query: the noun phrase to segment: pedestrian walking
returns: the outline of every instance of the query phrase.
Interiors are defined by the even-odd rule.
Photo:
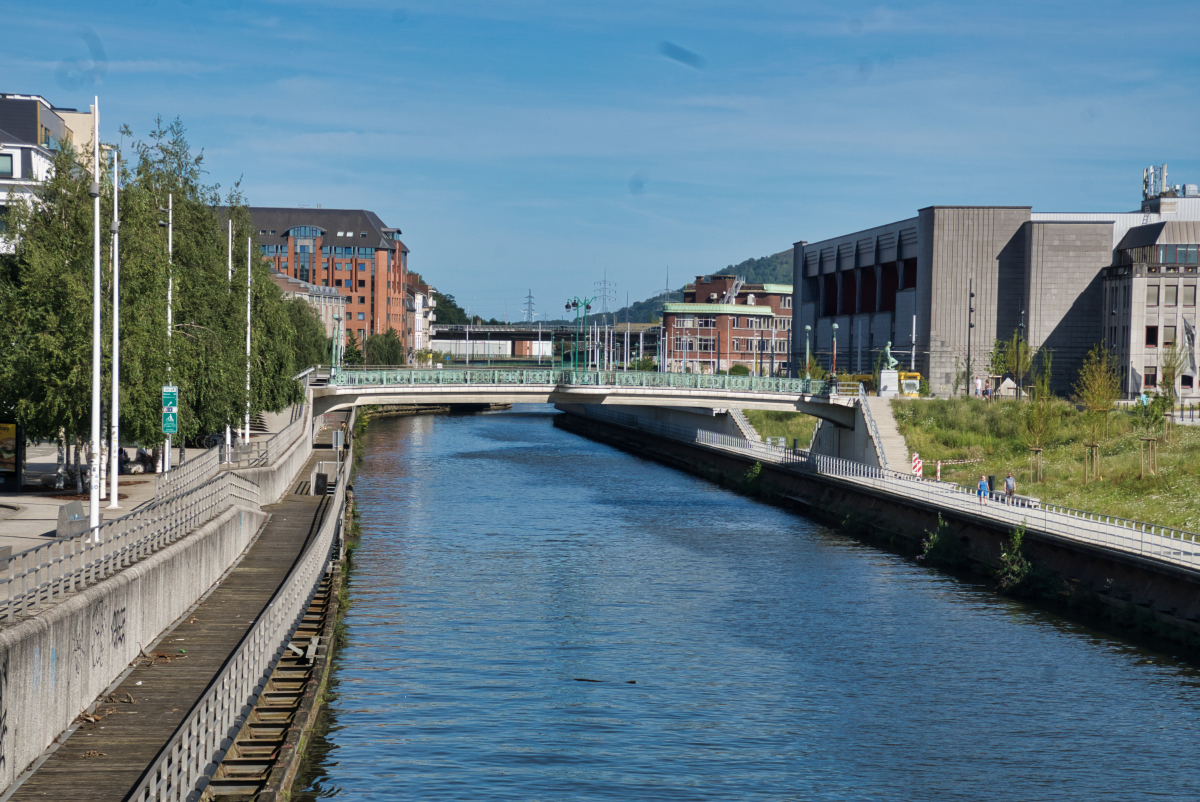
[[[975,382],[975,396],[982,396],[982,380],[980,377],[976,377]]]
[[[1005,488],[1006,502],[1010,504],[1014,503],[1015,498],[1015,480],[1010,470],[1005,480]]]
[[[981,475],[978,486],[977,495],[978,495],[981,508],[985,503],[985,497],[989,492],[989,486],[987,480],[986,475]]]

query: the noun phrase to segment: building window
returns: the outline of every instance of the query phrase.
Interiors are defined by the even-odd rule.
[[[362,288],[366,286],[366,281],[362,279],[358,279],[358,287]]]
[[[1193,376],[1189,375],[1183,375],[1180,377],[1181,383],[1181,387],[1184,389],[1193,389]]]
[[[361,304],[365,304],[366,300],[364,296],[359,296],[358,299],[358,303]]]
[[[710,353],[715,351],[715,338],[707,337],[700,337],[697,341],[696,351]]]
[[[792,308],[792,300],[791,296],[786,296],[781,299],[781,308],[788,309]]]
[[[1160,289],[1159,285],[1147,285],[1146,292],[1146,305],[1149,307],[1157,307],[1159,304],[1159,295]]]
[[[318,228],[314,226],[295,226],[287,233],[291,236],[298,238],[303,238],[314,239],[322,236],[323,232]]]
[[[1158,326],[1147,326],[1145,330],[1145,347],[1158,347]]]
[[[1177,304],[1178,285],[1168,285],[1164,287],[1164,306],[1176,306]]]
[[[696,324],[698,328],[715,328],[715,318],[707,317],[697,318]]]
[[[1156,366],[1145,366],[1144,373],[1143,386],[1147,388],[1157,387],[1157,371]]]
[[[366,238],[368,234],[366,233],[368,232],[361,232],[360,235],[361,238]]]
[[[357,315],[357,319],[360,320],[365,320],[365,313],[363,312],[358,312]]]
[[[1188,307],[1194,307],[1196,300],[1196,285],[1183,285],[1183,306]]]
[[[1163,348],[1171,348],[1175,346],[1177,326],[1163,326]]]

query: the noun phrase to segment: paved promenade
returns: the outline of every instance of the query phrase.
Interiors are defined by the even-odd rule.
[[[63,800],[121,800],[134,788],[279,588],[311,537],[317,533],[333,498],[292,494],[263,509],[272,515],[255,541],[221,583],[156,644],[145,648],[152,660],[142,659],[97,708],[47,756],[12,796],[12,800],[46,799]],[[293,489],[307,490],[307,477],[318,459],[328,459],[330,451],[319,448],[293,482]]]
[[[74,496],[75,486],[70,480],[62,491],[0,492],[0,548],[11,547],[13,554],[41,545],[56,536],[59,508],[74,499],[58,496]],[[101,500],[102,520],[110,520],[128,514],[138,507],[154,500],[156,474],[127,474],[119,477],[119,494],[127,497],[119,500],[119,509],[109,509],[110,499]],[[55,474],[57,466],[57,447],[51,443],[28,447],[26,462],[26,486],[39,484],[42,476]],[[263,415],[267,431],[253,433],[252,440],[268,438],[285,427],[290,421],[287,411],[278,414],[268,413]],[[88,504],[86,481],[81,500],[86,515]],[[188,449],[189,458],[202,453],[200,449]],[[132,456],[137,448],[127,446],[127,452]],[[178,448],[173,455],[178,458]]]

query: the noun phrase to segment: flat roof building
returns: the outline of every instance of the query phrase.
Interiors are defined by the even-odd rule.
[[[1140,391],[1147,360],[1144,347],[1133,347],[1135,329],[1142,324],[1131,315],[1114,337],[1106,297],[1106,269],[1121,264],[1122,252],[1135,253],[1147,237],[1165,248],[1181,237],[1200,244],[1189,228],[1169,228],[1170,234],[1152,236],[1144,230],[1167,224],[1200,220],[1200,197],[1168,197],[1195,191],[1190,187],[1145,198],[1140,211],[1124,213],[1034,213],[1031,207],[991,206],[933,206],[920,209],[914,217],[812,243],[796,242],[792,258],[796,299],[792,337],[792,352],[802,353],[808,336],[817,359],[829,368],[836,324],[839,369],[859,373],[872,371],[875,357],[889,342],[902,367],[921,372],[935,395],[950,395],[970,356],[971,374],[960,388],[977,376],[984,376],[994,341],[1021,331],[1032,349],[1047,348],[1053,354],[1053,381],[1056,392],[1069,394],[1088,349],[1107,340],[1126,361],[1126,392]]]

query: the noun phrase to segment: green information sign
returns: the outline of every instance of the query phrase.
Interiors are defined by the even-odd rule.
[[[167,434],[175,434],[178,430],[178,386],[167,385],[162,387],[162,433]]]

